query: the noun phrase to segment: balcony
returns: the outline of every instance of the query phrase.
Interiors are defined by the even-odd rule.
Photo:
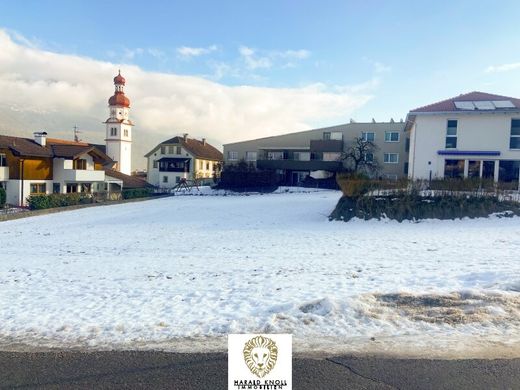
[[[343,152],[343,140],[325,140],[319,139],[321,140],[310,140],[310,152]]]
[[[0,167],[0,181],[4,181],[9,180],[9,167]]]
[[[58,179],[59,181],[70,182],[99,182],[105,180],[105,172],[102,170],[88,170],[68,169],[64,169],[61,173],[61,177],[57,178],[55,176],[55,180]]]
[[[257,167],[260,169],[268,169],[272,170],[279,169],[288,170],[307,171],[324,170],[333,172],[342,169],[342,162],[338,161],[334,161],[312,160],[308,161],[294,160],[284,159],[270,160],[265,159],[261,160],[257,160]]]

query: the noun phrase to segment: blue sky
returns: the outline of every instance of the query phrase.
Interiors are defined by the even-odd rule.
[[[3,3],[0,25],[23,35],[49,50],[86,56],[103,60],[136,64],[147,70],[208,77],[228,85],[254,85],[278,87],[296,86],[319,82],[329,85],[356,85],[378,77],[374,99],[356,113],[359,117],[403,116],[409,108],[471,90],[485,90],[518,96],[516,86],[510,82],[510,72],[485,72],[489,66],[519,62],[518,16],[520,12],[520,1],[501,1],[499,7],[495,1],[444,1],[432,2],[410,1],[236,1],[128,1],[111,4],[99,1],[32,1]],[[253,49],[256,56],[271,59],[252,68],[241,69],[240,47]],[[178,53],[181,47],[202,48],[208,51],[196,56],[184,57]],[[286,51],[296,51],[291,57]]]
[[[359,121],[398,119],[403,118],[410,109],[469,91],[478,90],[518,97],[520,76],[519,1],[438,1],[254,1],[122,1],[40,1],[3,2],[0,14],[0,27],[17,46],[17,50],[26,46],[36,51],[22,60],[26,66],[28,60],[46,51],[63,54],[73,62],[77,56],[111,64],[110,75],[119,66],[128,74],[133,64],[144,72],[143,80],[160,75],[191,76],[182,80],[183,85],[192,82],[200,87],[194,94],[196,102],[208,100],[208,105],[219,110],[228,100],[210,101],[212,97],[199,80],[212,81],[219,91],[224,87],[251,86],[258,100],[251,100],[249,110],[239,104],[244,89],[234,89],[235,99],[230,113],[235,117],[244,116],[243,123],[258,122],[258,129],[250,132],[239,131],[239,123],[226,123],[224,116],[217,128],[233,127],[233,134],[218,130],[208,136],[218,142],[269,134],[299,130],[306,127],[333,125],[353,118]],[[292,108],[291,120],[284,120],[285,113],[279,109],[275,116],[269,106],[270,97],[259,98],[265,87],[272,91],[291,92],[279,103],[288,106],[301,90],[306,94],[304,111],[308,111],[317,98],[321,107],[311,114],[298,117],[296,108]],[[175,129],[188,127],[203,136],[216,117],[203,122],[195,120],[203,109],[185,108],[194,120],[183,119],[171,124]],[[171,98],[171,94],[145,90],[134,71],[134,91],[130,80],[128,90],[136,99],[136,116],[150,94]],[[142,115],[141,122],[151,133],[166,134],[157,121],[149,121]],[[257,103],[271,122],[259,121],[253,105]],[[12,72],[15,65],[0,64],[0,72]],[[171,78],[165,88],[176,88],[180,80]],[[75,75],[68,75],[67,81],[72,86]],[[44,81],[58,76],[40,75]],[[106,76],[107,95],[112,87]],[[92,110],[90,117],[102,115]]]

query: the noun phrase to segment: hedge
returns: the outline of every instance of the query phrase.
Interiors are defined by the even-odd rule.
[[[149,188],[137,188],[135,189],[124,189],[122,192],[122,198],[125,199],[129,199],[147,197],[151,196],[153,194],[153,190]]]
[[[340,199],[334,210],[329,217],[330,220],[339,220],[348,221],[356,217],[363,220],[387,218],[399,221],[408,220],[419,220],[431,218],[440,219],[446,219],[486,217],[494,213],[501,213],[508,216],[520,215],[520,203],[499,200],[496,196],[452,196],[448,195],[423,197],[418,195],[404,194],[397,195],[352,197],[344,196]]]
[[[0,207],[3,207],[5,205],[6,201],[6,193],[4,188],[0,187]]]
[[[83,193],[70,193],[66,194],[50,194],[32,195],[27,198],[29,208],[32,210],[45,209],[49,208],[62,207],[75,205],[92,203],[94,199],[91,194]]]

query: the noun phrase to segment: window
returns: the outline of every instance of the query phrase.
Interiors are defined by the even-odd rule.
[[[463,160],[445,160],[444,177],[449,178],[463,178],[464,176],[464,169],[465,161]]]
[[[323,135],[323,140],[330,140],[331,138],[331,133],[329,132],[324,132]]]
[[[67,184],[66,188],[66,192],[69,193],[74,193],[78,192],[78,185],[75,183],[69,183],[71,184]]]
[[[374,142],[375,140],[375,133],[373,132],[362,132],[361,137],[364,141],[370,142]]]
[[[46,183],[31,183],[30,186],[30,193],[31,195],[44,194],[46,193]]]
[[[158,168],[158,161],[157,160],[153,160],[153,168]]]
[[[168,176],[163,176],[163,178],[162,182],[164,183],[168,183]]]
[[[293,155],[293,159],[299,161],[310,161],[310,152],[294,152]]]
[[[364,160],[367,162],[372,163],[374,161],[374,157],[373,153],[368,152],[364,154]]]
[[[284,160],[284,152],[280,151],[276,151],[278,152],[268,152],[267,155],[267,159],[270,160]]]
[[[399,161],[399,157],[398,153],[384,153],[384,163],[392,163],[397,164]]]
[[[343,133],[341,132],[331,132],[330,135],[330,139],[333,140],[342,140],[343,138]]]
[[[161,154],[164,154],[162,155],[166,154],[166,147],[165,146],[161,146]]]
[[[510,146],[510,149],[520,149],[520,119],[512,119],[511,124]]]
[[[409,152],[410,150],[410,138],[406,138],[405,148],[405,152]]]
[[[86,170],[87,168],[87,161],[84,159],[75,159],[77,160],[73,160],[73,169],[80,170]]]
[[[323,161],[337,161],[340,159],[341,153],[337,152],[324,152],[323,155]]]
[[[180,183],[181,177],[180,176],[176,176],[176,178],[175,179],[177,184]]]
[[[399,142],[400,138],[400,136],[399,132],[385,131],[385,142]]]
[[[128,129],[124,129],[124,136],[127,137],[128,137],[128,136],[129,132],[128,134]]]
[[[117,128],[113,127],[110,130],[110,135],[113,136],[117,136]]]
[[[168,154],[174,154],[174,147],[175,146],[172,145],[168,146]]]
[[[0,154],[0,167],[5,167],[7,166],[7,162],[6,155],[4,154]]]
[[[203,168],[203,161],[201,160],[198,161],[199,170],[202,170]]]
[[[407,175],[408,175],[409,168],[409,164],[410,163],[406,162],[404,164],[404,174]]]
[[[208,162],[206,162],[206,170],[210,170],[210,163]]]
[[[256,161],[257,159],[257,152],[255,151],[247,151],[246,154],[246,161]]]
[[[182,153],[181,148],[181,146],[176,146],[176,154],[180,154]]]
[[[445,145],[446,149],[457,148],[457,127],[458,121],[456,120],[448,120],[447,122],[446,141]]]
[[[519,177],[520,161],[510,160],[500,160],[499,163],[499,180],[503,182],[513,182],[518,183]]]
[[[53,183],[53,193],[60,193],[60,187],[61,189],[60,183]]]
[[[238,152],[234,151],[229,151],[228,154],[228,159],[232,161],[234,160],[238,160]]]
[[[480,176],[480,169],[481,161],[475,160],[477,161],[471,160],[468,163],[468,177],[471,178],[479,178]]]

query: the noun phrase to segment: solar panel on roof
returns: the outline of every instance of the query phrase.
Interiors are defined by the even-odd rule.
[[[475,105],[477,109],[482,110],[495,110],[495,105],[490,101],[473,101],[474,106]]]
[[[515,108],[515,105],[509,100],[502,100],[498,101],[492,101],[496,108]]]
[[[468,110],[475,110],[475,106],[474,106],[473,102],[469,101],[455,101],[454,103],[457,109]]]

